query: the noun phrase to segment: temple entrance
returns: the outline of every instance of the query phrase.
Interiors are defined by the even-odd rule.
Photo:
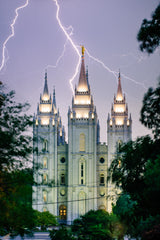
[[[59,214],[60,220],[67,220],[67,207],[64,205],[60,205],[59,210]]]

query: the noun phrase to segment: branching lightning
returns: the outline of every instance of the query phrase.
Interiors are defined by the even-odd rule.
[[[14,27],[17,19],[19,15],[18,13],[19,11],[20,10],[28,6],[29,0],[26,0],[25,4],[20,6],[21,7],[16,8],[15,11],[16,14],[10,26],[11,28],[11,33],[4,42],[2,48],[2,61],[0,67],[0,71],[2,70],[5,64],[9,58],[9,54],[7,57],[7,60],[5,54],[6,50],[6,46],[9,40],[13,37],[14,37],[15,33]]]
[[[56,68],[59,62],[64,55],[66,48],[67,43],[70,42],[78,57],[78,62],[75,69],[73,76],[69,79],[70,86],[73,93],[74,94],[73,86],[72,83],[75,77],[77,76],[79,68],[81,61],[81,56],[77,46],[76,46],[71,37],[73,33],[73,27],[71,26],[67,27],[69,28],[64,27],[59,17],[59,13],[60,9],[58,2],[58,0],[52,0],[56,5],[57,9],[56,14],[56,18],[59,25],[61,29],[65,35],[66,36],[66,40],[64,45],[62,53],[57,60],[55,66],[51,65],[48,65],[47,68],[50,67]],[[10,25],[11,29],[11,33],[4,42],[2,46],[2,59],[0,67],[0,72],[4,67],[9,57],[6,46],[9,40],[15,36],[15,31],[14,27],[16,23],[17,19],[19,15],[19,11],[24,8],[28,6],[29,2],[29,0],[25,0],[27,1],[22,5],[19,7],[15,9],[15,16],[11,24]],[[97,58],[91,55],[87,49],[86,48],[86,52],[90,58],[102,65],[107,71],[111,73],[117,78],[117,72],[112,70],[107,66],[104,63],[104,62]],[[123,77],[131,81],[144,87],[145,88],[144,84],[140,83],[129,77],[123,74],[121,74]],[[138,60],[141,61],[142,59]]]
[[[117,78],[117,72],[116,72],[112,70],[108,67],[100,60],[99,59],[94,57],[90,54],[86,48],[85,49],[89,57],[95,61],[101,64],[107,71],[111,73]]]
[[[68,34],[65,27],[63,26],[59,17],[59,12],[60,6],[59,8],[58,0],[51,0],[54,1],[56,4],[57,10],[56,14],[56,18],[60,27],[64,33],[67,38],[68,42],[69,41],[76,52],[79,58],[74,74],[70,80],[69,81],[73,94],[74,94],[74,92],[72,82],[78,73],[78,71],[80,64],[81,60],[81,56],[78,50],[78,48],[73,41],[70,34]],[[87,49],[85,48],[86,51],[89,57],[93,59],[95,61],[102,65],[107,71],[113,74],[116,78],[117,79],[118,72],[112,70],[107,66],[104,63],[104,62],[97,58],[91,55]],[[144,84],[137,81],[123,74],[121,74],[123,77],[135,83],[136,84],[140,85],[144,88],[145,88]],[[64,53],[65,49],[65,45],[64,48],[64,50],[62,54],[58,59],[56,65],[57,67],[57,64],[62,57]],[[72,29],[73,31],[73,28]]]
[[[60,61],[63,57],[66,49],[66,46],[68,42],[68,38],[67,38],[64,44],[62,53],[61,54],[58,58],[55,65],[47,65],[46,69],[47,67],[47,69],[50,68],[57,68],[58,65]],[[69,35],[70,37],[73,33],[73,28],[74,27],[70,26],[69,27],[65,29],[70,30],[72,31],[69,33]]]
[[[86,51],[89,57],[95,61],[101,64],[107,71],[111,73],[117,78],[118,72],[112,70],[108,67],[100,60],[99,59],[94,57],[89,53],[87,49],[86,50]],[[120,75],[124,77],[124,78],[129,80],[135,83],[136,84],[140,85],[144,88],[146,89],[146,88],[143,83],[138,82],[135,80],[129,77],[124,74],[122,74]]]
[[[74,94],[74,92],[72,82],[77,75],[78,73],[79,68],[81,61],[81,56],[78,49],[72,39],[70,35],[70,34],[67,33],[66,29],[61,22],[61,21],[59,17],[59,5],[57,0],[51,0],[55,2],[57,9],[56,14],[56,18],[60,27],[64,33],[68,40],[72,46],[73,48],[76,52],[78,56],[78,62],[74,73],[72,77],[69,81],[73,94]]]

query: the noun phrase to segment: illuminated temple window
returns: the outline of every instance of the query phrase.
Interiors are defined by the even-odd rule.
[[[110,120],[110,126],[112,126],[112,120]]]
[[[49,99],[49,95],[47,94],[43,94],[42,99],[44,101],[48,101]]]
[[[51,112],[51,105],[49,104],[45,104],[47,105],[44,104],[42,105],[40,105],[40,112],[45,113]]]
[[[123,125],[123,121],[121,119],[117,119],[116,121],[116,125]]]
[[[47,158],[45,156],[43,159],[43,168],[47,168]]]
[[[60,205],[59,210],[59,215],[61,220],[66,220],[67,218],[67,209],[65,205]]]
[[[41,124],[44,125],[49,125],[49,118],[45,117],[47,118],[42,118],[41,120]]]
[[[55,120],[53,118],[52,125],[55,125]]]
[[[130,121],[128,119],[127,121],[127,126],[129,126],[130,125]]]
[[[43,201],[46,202],[47,202],[47,192],[45,191],[43,191]]]
[[[80,114],[76,114],[76,118],[81,118],[83,116]]]
[[[79,139],[79,151],[81,152],[85,151],[85,134],[83,133],[81,133]]]
[[[115,107],[115,112],[120,112],[120,113],[125,111],[124,108],[125,107]]]
[[[37,118],[35,124],[38,125],[38,120]]]
[[[43,174],[43,184],[47,184],[47,174]]]
[[[62,127],[60,130],[60,135],[62,138]]]

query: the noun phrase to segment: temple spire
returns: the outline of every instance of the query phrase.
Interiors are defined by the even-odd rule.
[[[123,97],[121,84],[121,80],[120,69],[119,71],[118,82],[118,86],[117,93],[116,100],[121,101],[123,100]]]
[[[49,93],[48,89],[47,76],[47,69],[45,72],[45,81],[43,93],[42,100],[49,100]]]
[[[79,81],[77,89],[78,92],[85,92],[89,91],[87,78],[86,75],[84,60],[84,54],[85,50],[84,46],[81,46],[82,50],[82,59],[80,72]]]
[[[56,108],[56,101],[55,92],[55,88],[54,86],[53,93],[53,103]]]

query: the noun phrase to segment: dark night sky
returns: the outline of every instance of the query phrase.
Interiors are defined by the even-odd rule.
[[[140,52],[138,43],[136,37],[139,29],[144,18],[150,19],[152,14],[160,0],[58,0],[60,11],[59,16],[63,25],[67,27],[71,25],[74,29],[72,39],[76,46],[84,45],[91,55],[101,61],[111,70],[116,72],[121,71],[122,78],[122,87],[125,92],[130,114],[131,111],[133,122],[133,140],[138,136],[146,134],[147,130],[143,127],[139,121],[139,114],[142,103],[143,95],[150,86],[155,87],[160,73],[159,69],[160,55],[159,49],[153,54],[149,56],[145,53]],[[67,115],[68,107],[71,106],[72,93],[69,80],[74,73],[79,57],[68,40],[63,58],[61,58],[56,68],[46,66],[51,65],[55,65],[58,58],[62,54],[66,38],[56,19],[56,6],[54,0],[29,0],[28,6],[20,10],[15,26],[15,36],[9,40],[6,46],[5,56],[8,60],[0,72],[0,80],[6,84],[9,88],[16,91],[17,100],[22,102],[27,101],[32,105],[30,111],[33,115],[36,109],[40,94],[43,90],[45,69],[47,68],[50,93],[53,91],[55,85],[57,105],[59,108],[63,123],[67,133]],[[92,59],[85,52],[85,62],[88,66],[89,76],[89,81],[94,101],[96,106],[101,128],[101,141],[106,143],[107,135],[107,128],[106,124],[108,113],[110,113],[114,95],[117,90],[117,78],[100,64]],[[3,43],[11,33],[11,29],[10,25],[15,16],[15,9],[24,4],[27,0],[0,0],[0,66],[2,61],[2,51]],[[73,87],[78,81],[79,73],[73,81]]]

